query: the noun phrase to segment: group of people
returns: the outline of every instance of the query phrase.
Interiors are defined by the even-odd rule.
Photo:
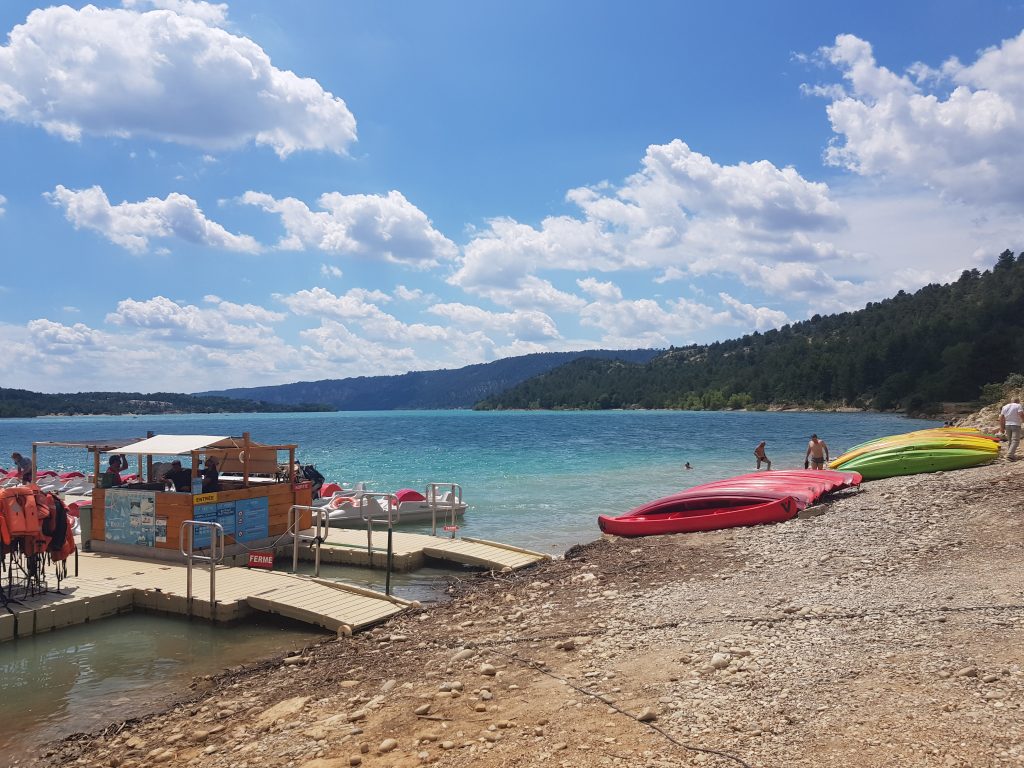
[[[190,492],[192,479],[191,470],[182,466],[181,460],[173,460],[169,469],[164,472],[162,478],[168,484],[167,491],[173,490],[180,492]],[[220,489],[218,462],[216,457],[210,456],[205,459],[204,468],[198,473],[202,480],[202,493],[217,493]]]
[[[830,459],[828,445],[815,434],[812,434],[807,446],[804,464],[804,469],[824,469]],[[754,450],[754,454],[756,461],[756,470],[760,470],[763,463],[767,470],[771,470],[772,464],[766,453],[766,441],[761,441]]]

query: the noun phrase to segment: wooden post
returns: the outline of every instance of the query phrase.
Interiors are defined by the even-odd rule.
[[[294,447],[289,447],[289,475],[292,485],[294,485],[296,481],[295,466],[295,451]]]
[[[36,481],[37,465],[37,447],[34,442],[32,445],[32,464],[30,477],[30,481],[34,483]]]
[[[101,488],[100,473],[100,451],[99,446],[94,446],[94,488]]]
[[[243,443],[244,459],[242,468],[243,474],[243,483],[245,487],[249,488],[249,470],[250,448],[250,433],[246,431],[247,432],[243,432]]]
[[[147,482],[151,482],[155,480],[153,477],[153,463],[152,454],[147,454],[145,479]],[[151,430],[147,430],[147,439],[152,438],[155,433]]]

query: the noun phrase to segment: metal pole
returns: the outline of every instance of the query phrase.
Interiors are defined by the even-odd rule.
[[[393,529],[389,521],[387,541],[387,553],[386,576],[385,594],[390,596],[391,592],[391,577],[393,562]]]
[[[324,520],[325,514],[318,514],[316,522],[316,542],[315,563],[314,576],[319,578],[320,572],[320,558],[321,536],[321,525]]]
[[[289,509],[289,515],[291,516],[290,527],[293,537],[293,556],[292,573],[298,573],[298,567],[299,542],[298,529],[298,521],[299,515],[294,506]]]
[[[211,552],[210,567],[210,614],[211,620],[216,620],[216,589],[215,585],[216,565],[217,553],[216,555],[217,540],[220,539],[221,545],[221,554],[223,554],[223,530],[218,523],[217,527],[211,531],[213,552]]]
[[[192,586],[192,574],[193,562],[192,558],[193,548],[193,526],[187,524],[188,534],[188,546],[186,558],[187,562],[187,615],[192,616],[193,591]]]

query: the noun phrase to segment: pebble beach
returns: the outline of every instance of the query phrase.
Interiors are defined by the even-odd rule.
[[[1024,466],[1002,460],[979,468],[877,481],[839,494],[784,524],[704,533],[636,539],[604,538],[529,571],[471,576],[454,583],[451,602],[406,614],[368,632],[296,650],[289,656],[194,681],[191,694],[146,717],[51,745],[38,764],[131,768],[158,764],[209,768],[410,766],[650,766],[1003,766],[1024,765],[1024,656],[1024,580],[1020,494],[1024,486]]]

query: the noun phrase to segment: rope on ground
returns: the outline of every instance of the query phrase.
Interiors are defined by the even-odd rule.
[[[580,693],[593,698],[613,709],[617,712],[655,731],[675,745],[685,750],[712,755],[731,761],[745,768],[753,768],[750,764],[738,757],[726,752],[709,748],[699,747],[682,742],[653,722],[640,720],[637,716],[625,710],[613,703],[605,700],[598,694],[576,685],[568,679],[552,672],[539,662],[492,648],[494,652],[512,661],[526,665],[554,679]]]

